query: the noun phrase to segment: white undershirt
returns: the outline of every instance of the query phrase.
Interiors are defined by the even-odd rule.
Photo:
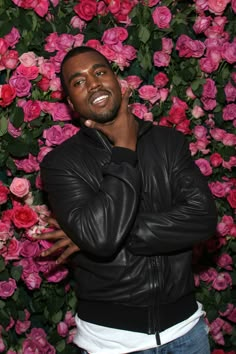
[[[157,346],[155,334],[148,335],[147,333],[134,332],[123,330],[106,327],[90,323],[82,320],[76,315],[75,319],[77,327],[77,332],[74,339],[74,343],[79,347],[84,349],[90,354],[125,354],[137,351],[146,350]],[[160,333],[161,344],[165,344],[178,338],[185,334],[195,326],[201,316],[205,314],[200,303],[198,303],[198,308],[196,312],[187,319],[167,329]]]

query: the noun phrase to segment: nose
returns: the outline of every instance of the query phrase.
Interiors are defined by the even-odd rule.
[[[88,77],[87,80],[87,87],[88,91],[90,91],[96,89],[101,86],[101,84],[99,79],[100,78],[94,75],[92,75]]]

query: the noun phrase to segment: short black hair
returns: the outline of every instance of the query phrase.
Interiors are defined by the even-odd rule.
[[[63,59],[61,63],[60,72],[60,77],[62,88],[65,94],[68,95],[68,90],[66,85],[65,80],[63,73],[63,67],[66,62],[71,58],[80,54],[86,53],[89,52],[93,52],[97,53],[104,58],[104,59],[110,68],[112,69],[111,65],[107,58],[100,52],[92,47],[86,46],[78,46],[80,47],[75,47],[73,48],[69,51],[67,53]]]

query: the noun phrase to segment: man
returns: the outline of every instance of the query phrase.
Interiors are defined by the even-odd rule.
[[[48,194],[50,205],[62,230],[50,235],[40,236],[40,238],[53,238],[59,240],[47,254],[62,246],[68,246],[64,258],[74,252],[76,290],[78,301],[78,309],[76,320],[78,331],[75,340],[82,353],[103,354],[145,353],[206,354],[210,353],[206,327],[204,323],[202,306],[195,301],[193,276],[191,270],[191,249],[197,243],[210,237],[214,232],[216,225],[216,209],[205,179],[191,158],[188,146],[183,135],[171,128],[160,127],[135,119],[128,108],[130,89],[122,96],[119,83],[106,58],[92,48],[80,47],[71,50],[63,60],[61,68],[61,79],[69,104],[79,115],[82,127],[76,135],[55,149],[45,157],[41,167],[44,187]]]

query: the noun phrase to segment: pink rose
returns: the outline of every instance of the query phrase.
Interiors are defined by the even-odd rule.
[[[158,93],[158,92],[157,88],[151,85],[143,85],[138,91],[140,98],[142,98],[144,100],[151,101],[149,102],[153,103],[159,99],[160,97]]]
[[[17,67],[16,71],[19,76],[23,76],[29,80],[33,80],[36,79],[39,73],[39,70],[37,66],[33,66],[27,67],[22,64],[21,64]]]
[[[79,131],[79,128],[72,124],[65,124],[63,128],[62,129],[64,137],[64,140],[66,140],[73,136],[74,135]]]
[[[214,140],[218,141],[222,141],[222,140],[225,136],[227,134],[225,130],[218,128],[214,128],[210,130],[210,133]]]
[[[42,162],[43,159],[47,154],[48,153],[53,149],[51,148],[46,146],[42,146],[44,147],[41,147],[38,155],[37,158],[39,162]]]
[[[175,104],[173,104],[169,112],[169,114],[168,121],[172,123],[173,124],[178,124],[185,120],[186,119],[186,115],[185,108]]]
[[[119,43],[117,42],[121,42],[125,41],[128,37],[128,32],[125,28],[121,27],[114,27],[104,31],[102,38],[102,41],[106,44],[111,45]]]
[[[53,52],[58,50],[59,49],[57,44],[58,42],[59,37],[57,33],[55,32],[52,33],[51,33],[45,38],[46,43],[44,47],[45,51],[50,52],[54,53]]]
[[[231,0],[231,6],[234,13],[236,13],[236,0]]]
[[[225,253],[224,253],[220,255],[217,260],[217,264],[218,266],[227,270],[232,270],[233,261],[231,256],[229,254]]]
[[[131,110],[134,115],[141,119],[145,118],[144,117],[144,114],[148,112],[148,111],[147,107],[143,104],[136,102],[131,105]]]
[[[222,164],[223,160],[222,156],[219,153],[215,152],[217,153],[213,153],[210,157],[210,162],[213,167],[218,167]]]
[[[12,296],[14,293],[17,287],[17,285],[15,279],[11,278],[10,277],[8,281],[0,281],[0,297],[3,299],[5,299]]]
[[[55,103],[53,113],[52,111],[52,115],[53,121],[67,121],[71,120],[72,117],[71,114],[72,113],[70,108],[69,108],[67,104],[61,103]]]
[[[62,321],[58,323],[57,326],[57,330],[58,334],[62,337],[66,337],[68,335],[69,329],[66,323]]]
[[[227,102],[231,102],[236,101],[236,87],[230,82],[228,82],[226,86],[225,85],[224,90]]]
[[[18,335],[19,335],[26,332],[30,327],[31,325],[31,321],[28,320],[24,321],[17,320],[15,326],[15,330]]]
[[[0,180],[0,205],[6,203],[8,199],[9,190],[8,189]]]
[[[62,35],[58,36],[57,42],[57,46],[58,50],[62,50],[64,51],[72,48],[72,47],[74,43],[74,36],[70,34],[60,34]]]
[[[23,104],[24,118],[24,122],[30,122],[35,119],[39,117],[41,112],[41,109],[39,101],[35,100],[36,101],[30,100],[27,101],[27,102]]]
[[[208,111],[212,111],[216,106],[217,104],[216,100],[211,98],[206,97],[202,96],[204,97],[201,97],[201,101],[203,104],[203,106],[204,110]]]
[[[38,219],[38,215],[34,212],[35,211],[28,206],[29,205],[26,205],[22,206],[18,206],[14,207],[12,215],[12,220],[14,224],[17,228],[28,228],[32,226],[37,223]]]
[[[153,11],[152,16],[154,23],[161,29],[165,28],[169,28],[172,16],[171,11],[165,6],[159,6]]]
[[[61,144],[64,140],[64,137],[62,128],[58,125],[55,125],[50,128],[46,130],[45,131],[44,129],[43,136],[46,141],[46,145],[48,146],[52,146]]]
[[[174,46],[173,43],[172,39],[164,37],[162,39],[162,51],[167,54],[171,54],[173,47]]]
[[[228,274],[230,273],[222,272],[218,274],[218,275],[214,281],[212,282],[212,286],[215,290],[220,291],[224,290],[228,287],[231,287],[232,285],[232,280],[230,275]]]
[[[21,243],[21,250],[20,252],[21,256],[26,257],[24,258],[34,257],[38,256],[40,250],[38,242],[32,242],[28,240],[26,240]]]
[[[19,160],[15,159],[14,161],[17,167],[17,169],[25,171],[27,173],[31,173],[39,170],[39,164],[36,157],[31,154],[29,154],[29,157],[25,159],[21,159]]]
[[[0,240],[5,243],[7,240],[13,236],[13,231],[11,231],[11,228],[9,223],[7,222],[3,222],[5,221],[0,220]]]
[[[143,80],[141,80],[139,76],[135,75],[129,75],[131,76],[127,76],[125,79],[125,81],[129,84],[127,85],[133,89],[137,89],[141,84]]]
[[[156,5],[161,1],[159,0],[143,0],[141,1],[144,6],[152,7]]]
[[[214,182],[210,182],[209,184],[209,187],[213,195],[214,195],[219,198],[225,197],[226,193],[226,186],[225,184],[218,181]]]
[[[235,39],[233,43],[227,43],[223,44],[222,51],[222,56],[228,63],[233,64],[236,62],[236,41]]]
[[[41,285],[42,279],[39,275],[39,274],[35,272],[31,272],[26,274],[26,273],[22,275],[22,278],[26,285],[28,289],[32,290],[37,289],[39,289]]]
[[[20,37],[20,33],[17,28],[13,27],[12,27],[11,31],[6,35],[5,34],[4,38],[7,42],[10,47],[14,47],[19,41]]]
[[[160,72],[154,76],[154,85],[158,88],[162,88],[166,86],[169,80],[166,74],[162,72]]]
[[[15,88],[17,97],[21,97],[28,96],[28,95],[30,92],[32,86],[30,82],[26,77],[19,75],[14,75],[10,77],[9,83],[10,85]]]
[[[201,139],[206,138],[207,134],[207,130],[204,126],[200,125],[198,125],[194,127],[193,131],[194,135],[197,139]]]
[[[70,24],[73,28],[78,28],[81,33],[86,26],[86,22],[81,19],[79,19],[81,18],[77,16],[73,16],[71,19]]]
[[[227,5],[230,1],[231,0],[217,0],[219,1],[213,0],[208,0],[208,7],[209,11],[215,14],[216,15],[222,15]]]
[[[204,110],[199,106],[197,105],[196,104],[192,110],[192,113],[193,117],[197,119],[204,116],[205,114]]]
[[[227,105],[223,108],[223,119],[226,121],[236,119],[236,104],[232,103]],[[236,89],[235,92],[236,94]]]
[[[7,52],[9,45],[7,41],[3,38],[0,38],[0,54],[1,56],[5,54]]]
[[[210,283],[216,278],[218,273],[217,272],[214,268],[209,268],[205,271],[202,271],[200,274],[200,279],[205,282],[209,284]]]
[[[195,160],[196,165],[198,166],[200,170],[203,175],[208,176],[212,174],[212,168],[210,164],[207,160],[203,158],[198,158],[200,159]]]
[[[56,77],[55,70],[55,66],[54,64],[46,60],[42,62],[39,67],[39,71],[42,75],[50,80]]]
[[[197,17],[193,26],[194,31],[198,34],[204,32],[210,25],[212,20],[213,19],[209,16],[202,15]]]
[[[198,58],[203,56],[205,50],[205,46],[204,43],[198,40],[193,40],[189,37],[188,36],[183,34],[177,39],[176,46],[176,50],[180,51],[179,52],[179,56],[182,57],[190,58],[191,57]]]
[[[236,144],[236,136],[233,132],[233,134],[229,133],[226,133],[222,140],[222,143],[226,146],[235,146]]]
[[[1,60],[2,64],[4,65],[6,69],[15,69],[18,63],[18,52],[14,50],[8,50],[7,52],[2,55]]]
[[[29,192],[30,184],[29,180],[25,178],[22,178],[14,177],[9,188],[11,192],[11,193],[20,198],[22,198],[26,196]]]
[[[227,319],[233,322],[234,323],[236,323],[236,306],[232,311],[227,317]]]
[[[165,67],[169,65],[171,57],[170,56],[170,55],[162,51],[156,51],[153,56],[154,65],[158,67],[163,67],[163,66]]]
[[[216,88],[215,81],[209,78],[207,78],[205,84],[203,85],[203,89],[202,96],[205,97],[213,99],[216,97],[217,90]]]
[[[24,65],[25,67],[29,67],[36,66],[37,64],[37,57],[35,53],[33,52],[25,52],[27,53],[23,53],[19,58],[20,63]]]
[[[236,189],[232,189],[232,191],[231,189],[227,197],[227,200],[231,207],[235,209],[236,207]]]
[[[74,10],[78,16],[82,19],[86,21],[88,21],[92,20],[92,18],[96,16],[96,11],[97,7],[96,0],[83,0],[75,6],[74,5]]]
[[[8,125],[7,130],[9,134],[15,138],[19,137],[19,135],[20,137],[22,132],[21,128],[15,128],[13,124],[9,121],[8,120]]]

